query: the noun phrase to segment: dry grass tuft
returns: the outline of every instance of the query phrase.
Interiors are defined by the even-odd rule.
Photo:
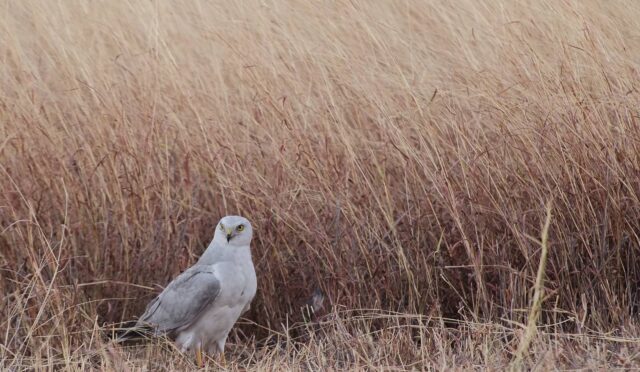
[[[481,1],[361,2],[254,1],[112,2],[0,1],[0,367],[6,369],[190,369],[194,365],[165,342],[123,349],[104,339],[105,327],[135,317],[159,288],[200,256],[220,215],[238,213],[249,216],[258,232],[253,246],[260,290],[244,325],[237,330],[228,351],[231,369],[412,368],[503,368],[510,365],[524,332],[541,254],[539,242],[547,212],[544,203],[554,199],[540,316],[521,365],[529,369],[639,367],[638,287],[640,282],[640,118],[638,113],[640,4],[636,1]],[[309,324],[302,322],[302,307],[317,287],[326,294],[325,311]]]

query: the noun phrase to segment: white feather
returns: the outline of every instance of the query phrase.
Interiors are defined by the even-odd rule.
[[[212,242],[196,264],[172,281],[159,296],[150,303],[145,313],[140,319],[140,323],[152,325],[158,333],[162,332],[174,335],[178,346],[183,351],[203,349],[211,353],[222,353],[228,334],[242,313],[248,309],[257,289],[257,280],[250,249],[250,244],[252,237],[252,227],[247,219],[237,216],[228,216],[221,219]]]

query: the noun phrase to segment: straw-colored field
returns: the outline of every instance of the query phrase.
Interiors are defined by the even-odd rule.
[[[0,1],[0,370],[124,370],[193,369],[193,360],[163,341],[124,347],[110,342],[105,334],[117,323],[135,318],[162,286],[196,260],[209,242],[220,216],[239,213],[251,219],[256,233],[252,247],[258,275],[258,293],[251,310],[231,335],[226,354],[227,369],[473,369],[640,368],[640,43],[640,1],[624,1],[475,1],[162,1]],[[310,323],[304,323],[300,308],[317,288],[325,293],[324,307]]]

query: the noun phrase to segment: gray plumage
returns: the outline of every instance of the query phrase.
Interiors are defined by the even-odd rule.
[[[249,245],[252,238],[252,226],[246,218],[238,216],[226,216],[220,220],[212,241],[196,264],[178,276],[154,299],[148,304],[145,312],[139,319],[137,327],[151,327],[155,335],[166,335],[175,339],[178,346],[184,351],[194,351],[205,350],[211,353],[222,353],[228,334],[240,315],[249,309],[250,303],[256,293],[257,283]]]
[[[156,335],[163,333],[171,333],[184,326],[193,322],[207,307],[213,303],[220,291],[220,283],[211,269],[203,265],[197,265],[188,269],[177,277],[167,286],[163,292],[148,304],[144,314],[139,318],[141,323],[153,324],[157,325],[154,330]]]

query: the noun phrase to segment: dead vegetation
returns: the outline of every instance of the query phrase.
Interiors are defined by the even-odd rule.
[[[640,207],[639,52],[640,4],[634,1],[465,1],[375,2],[240,1],[50,2],[0,2],[0,331],[0,366],[10,369],[189,369],[194,365],[163,341],[126,349],[111,344],[104,338],[104,327],[135,317],[158,289],[196,259],[206,246],[219,216],[236,212],[250,217],[257,231],[253,247],[259,280],[258,295],[244,324],[235,333],[227,356],[231,369],[505,368],[516,359],[519,344],[529,342],[515,368],[637,368],[640,350],[638,311]],[[301,308],[317,287],[327,294],[323,313],[311,324],[303,323]],[[536,279],[541,262],[543,224],[550,211],[543,282]],[[538,317],[525,333],[530,312]]]

